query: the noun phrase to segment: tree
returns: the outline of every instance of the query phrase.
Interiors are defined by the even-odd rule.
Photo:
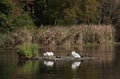
[[[10,15],[11,17],[12,11],[12,2],[9,0],[0,0],[0,31],[2,32],[10,29],[7,28],[9,28],[11,24],[9,19],[8,19]]]
[[[117,7],[113,14],[112,19],[112,23],[115,29],[115,38],[117,42],[120,42],[120,1],[118,2],[117,3]]]
[[[98,0],[82,0],[81,5],[83,6],[80,7],[81,13],[82,11],[80,18],[81,16],[81,21],[84,23],[91,24],[98,23],[99,15],[98,11],[99,7],[99,3]]]
[[[114,17],[113,19],[114,15],[114,14],[117,9],[117,5],[118,6],[116,2],[116,0],[101,0],[100,3],[100,18],[99,23],[102,24],[112,24],[113,22]]]
[[[57,25],[55,24],[59,25],[63,24],[61,25],[75,24],[75,21],[77,17],[77,13],[78,15],[77,11],[79,11],[79,6],[80,0],[75,0],[77,1],[71,0],[36,0],[35,3],[35,8],[34,8],[36,23],[38,25],[43,25],[41,24],[46,25]]]
[[[46,10],[46,5],[45,7],[46,3],[45,1],[47,0],[35,0],[34,3],[34,12],[35,24],[37,25],[48,24],[47,22],[48,20],[47,21]]]
[[[1,0],[0,3],[0,32],[7,32],[12,31],[18,28],[23,27],[27,25],[33,25],[33,22],[31,18],[28,14],[28,13],[25,12],[21,6],[21,3],[17,1],[9,0]]]

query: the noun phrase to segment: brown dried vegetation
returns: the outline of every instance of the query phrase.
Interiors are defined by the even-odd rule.
[[[108,26],[102,25],[104,26],[98,25],[80,25],[78,26],[70,26],[66,27],[62,26],[46,27],[42,27],[38,29],[33,29],[35,30],[31,31],[27,29],[19,29],[19,30],[15,32],[10,34],[3,38],[1,38],[5,40],[4,41],[0,40],[0,44],[4,44],[0,46],[5,46],[7,45],[5,44],[10,44],[6,46],[11,46],[21,45],[28,42],[35,43],[42,47],[47,47],[64,46],[70,46],[77,45],[90,44],[88,43],[95,44],[110,44],[114,42],[114,29],[113,27],[109,25]],[[10,43],[5,43],[8,42]]]

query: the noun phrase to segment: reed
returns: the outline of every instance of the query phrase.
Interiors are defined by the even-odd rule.
[[[112,44],[114,41],[114,28],[110,25],[80,25],[76,26],[77,25],[73,26],[45,26],[38,28],[40,29],[35,29],[31,30],[24,28],[17,30],[16,31],[9,34],[1,35],[0,36],[1,37],[0,40],[0,46],[11,46],[24,45],[24,43],[34,43],[39,45],[37,46],[45,47],[49,47],[53,48],[57,46],[71,46],[75,45],[92,44]]]
[[[44,27],[39,29],[36,31],[34,33],[33,41],[37,43],[39,43],[39,45],[45,45],[49,46],[50,44],[50,46],[61,45],[69,45],[67,46],[74,45],[78,45],[91,43],[100,44],[107,43],[105,44],[110,44],[114,42],[114,29],[113,27],[109,25],[108,26],[102,25],[104,26],[100,25],[81,25],[79,26],[70,26],[72,27],[68,26],[70,27],[59,26],[44,28]]]

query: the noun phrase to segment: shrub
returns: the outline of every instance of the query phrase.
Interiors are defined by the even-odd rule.
[[[39,47],[35,44],[27,43],[24,44],[17,47],[17,54],[18,54],[20,58],[32,58],[37,57],[39,53],[38,48]]]
[[[14,38],[11,37],[13,36],[6,34],[1,34],[0,32],[0,47],[13,47],[14,45],[14,41],[15,43]]]

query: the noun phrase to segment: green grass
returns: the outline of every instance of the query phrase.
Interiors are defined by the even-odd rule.
[[[17,47],[17,53],[20,57],[29,58],[35,57],[38,56],[39,52],[38,47],[38,45],[29,43],[25,43],[25,44],[18,46]]]

